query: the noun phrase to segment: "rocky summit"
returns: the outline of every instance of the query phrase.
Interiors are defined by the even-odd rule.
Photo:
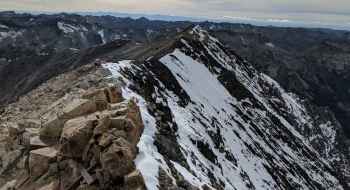
[[[119,56],[109,56],[108,59],[85,62],[82,66],[48,80],[19,98],[19,100],[6,106],[1,114],[2,131],[0,151],[2,162],[0,186],[5,189],[167,189],[350,189],[350,162],[349,143],[340,124],[330,109],[326,107],[318,107],[292,93],[286,92],[278,83],[268,76],[259,72],[221,40],[213,36],[196,24],[169,38],[165,38],[143,45],[130,47],[129,51]]]
[[[119,189],[146,189],[145,183],[141,171],[136,169],[134,159],[138,152],[137,146],[144,129],[140,111],[134,99],[124,99],[121,90],[122,83],[118,80],[106,81],[101,80],[98,75],[103,68],[98,69],[92,64],[79,69],[87,69],[88,73],[83,78],[101,82],[96,86],[89,83],[83,88],[73,88],[60,99],[54,91],[38,95],[26,95],[18,102],[7,107],[3,119],[3,140],[1,145],[2,164],[0,185],[5,189],[107,189],[111,187]],[[53,82],[66,82],[67,75],[63,75],[49,81],[31,93],[37,93],[44,88],[53,85]],[[41,108],[30,108],[26,101],[32,101],[41,96],[53,96],[42,98],[48,104],[40,104]],[[56,86],[55,91],[65,87],[63,86]]]

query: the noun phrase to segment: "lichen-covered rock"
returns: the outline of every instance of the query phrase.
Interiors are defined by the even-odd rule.
[[[91,115],[86,118],[84,116],[73,119],[67,122],[64,127],[62,133],[60,140],[60,149],[59,149],[63,154],[64,156],[77,157],[82,157],[85,148],[93,134],[94,127],[95,127],[97,123],[97,118],[93,115]]]
[[[131,143],[127,140],[122,137],[119,138],[113,142],[119,146],[129,148],[132,153],[134,157],[137,155],[138,151],[137,146],[135,146],[135,145]]]
[[[128,108],[128,112],[125,117],[125,121],[126,121],[124,128],[125,131],[127,135],[127,137],[126,139],[132,143],[132,144],[137,145],[143,132],[144,130],[144,126],[142,121],[140,109],[137,105],[135,101],[132,99],[128,101],[127,108]]]
[[[135,170],[135,164],[133,160],[133,156],[131,151],[127,148],[125,147],[121,147],[115,144],[112,144],[107,150],[107,151],[102,154],[101,157],[102,170],[107,171],[111,174],[113,178],[122,176]]]
[[[115,128],[119,130],[123,130],[124,129],[125,121],[126,123],[125,118],[125,116],[117,116],[119,117],[115,117],[111,118],[111,121],[110,128]]]

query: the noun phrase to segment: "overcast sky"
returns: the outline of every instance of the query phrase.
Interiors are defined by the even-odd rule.
[[[201,18],[216,19],[241,20],[242,22],[261,21],[269,23],[311,24],[310,25],[350,27],[350,0],[243,0],[152,0],[0,0],[0,10],[7,10],[49,11],[60,12],[80,12],[95,11],[118,12],[135,13],[160,14],[182,16]]]

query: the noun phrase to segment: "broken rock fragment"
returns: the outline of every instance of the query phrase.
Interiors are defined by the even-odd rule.
[[[64,156],[77,157],[82,157],[83,152],[91,137],[92,137],[94,128],[97,123],[97,118],[93,115],[88,116],[90,117],[85,118],[84,116],[76,118],[71,120],[66,123],[62,132],[60,143],[61,144],[60,149]]]
[[[51,163],[54,163],[56,160],[56,156],[58,151],[55,148],[51,147],[46,147],[44,148],[39,149],[31,151],[30,152],[29,160],[30,178],[31,180],[35,180],[43,174],[49,169]]]

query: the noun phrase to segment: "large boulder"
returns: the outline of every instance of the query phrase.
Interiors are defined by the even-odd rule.
[[[47,147],[39,149],[31,151],[30,152],[29,159],[30,179],[34,181],[35,180],[47,171],[48,171],[49,168],[51,163],[54,163],[56,160],[57,152],[58,152],[55,148],[51,147]]]
[[[79,117],[68,121],[65,125],[62,132],[60,142],[61,145],[59,149],[64,156],[77,157],[82,157],[85,148],[93,134],[94,129],[98,122],[97,118],[93,115],[90,115],[86,117],[85,116]]]
[[[101,77],[105,77],[113,74],[111,72],[108,68],[101,67],[94,73],[98,76]]]
[[[140,186],[145,190],[147,189],[146,186],[144,179],[140,170],[135,170],[135,171],[131,173],[124,176],[124,186],[128,188],[130,188]]]
[[[107,99],[109,103],[118,103],[123,101],[123,99],[121,89],[119,89],[116,87],[113,86],[111,87],[106,88]]]
[[[103,171],[107,171],[111,174],[113,178],[120,177],[135,170],[135,164],[133,160],[133,156],[131,151],[127,148],[125,147],[121,147],[115,144],[112,144],[107,150],[107,151],[102,154],[100,160],[102,165],[102,169]]]
[[[106,89],[104,88],[98,89],[94,87],[89,89],[88,89],[84,95],[83,94],[83,98],[90,99],[96,102],[103,102],[107,104],[108,102],[106,93],[108,92],[104,90]]]
[[[136,146],[128,141],[128,140],[125,139],[125,137],[121,137],[119,138],[113,142],[119,146],[128,148],[132,153],[135,158],[138,152],[138,150],[137,146]]]
[[[144,130],[144,126],[141,120],[141,116],[139,114],[129,113],[125,116],[125,120],[126,122],[124,126],[124,130],[126,133],[127,134],[127,138],[125,138],[133,144],[136,145],[140,140],[140,138]]]
[[[40,136],[45,137],[53,138],[57,138],[61,136],[61,132],[64,125],[68,120],[67,118],[63,118],[59,116],[55,115],[54,115],[49,118],[49,120],[45,123],[44,123],[43,127],[40,132]]]
[[[114,87],[104,87],[106,88],[101,88],[99,89],[95,88],[91,88],[87,90],[83,97],[84,98],[92,100],[96,102],[100,101],[106,103],[110,103],[114,104],[115,103],[119,103],[123,101],[122,93],[120,88]]]

